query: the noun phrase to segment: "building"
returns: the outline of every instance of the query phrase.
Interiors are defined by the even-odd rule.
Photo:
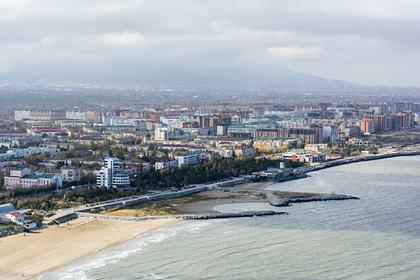
[[[224,136],[227,135],[228,126],[226,125],[217,125],[216,131],[216,135],[220,136]]]
[[[80,169],[76,167],[62,167],[61,170],[61,174],[64,182],[76,182],[80,181]]]
[[[225,158],[233,158],[234,154],[234,149],[230,147],[224,147],[226,148],[221,148],[217,149],[218,154],[222,157]]]
[[[53,121],[63,119],[67,118],[66,117],[66,112],[63,110],[25,110],[21,111],[15,111],[15,120],[20,121],[26,120],[37,121]]]
[[[69,120],[84,120],[85,118],[85,113],[82,111],[66,111],[66,119]]]
[[[23,215],[21,211],[14,211],[7,213],[5,216],[6,219],[14,223],[24,227],[25,229],[30,230],[35,229],[37,226],[36,222],[32,221],[33,220],[28,219]]]
[[[156,127],[155,129],[154,136],[154,140],[157,141],[168,141],[168,128],[166,127]]]
[[[21,169],[17,169],[11,170],[9,176],[5,176],[4,181],[4,186],[8,189],[12,189],[18,187],[26,188],[37,187],[50,187],[54,186],[58,187],[62,187],[62,178],[60,174],[48,173],[39,173],[31,174],[31,170],[28,168],[23,168]]]
[[[323,151],[328,149],[328,145],[326,144],[306,144],[305,146],[305,150],[307,151],[314,152],[318,152]]]
[[[108,168],[102,167],[100,171],[97,172],[96,176],[97,186],[99,187],[103,187],[110,188],[112,183],[112,181],[111,183],[112,177]]]
[[[114,173],[112,177],[112,186],[115,187],[122,187],[129,186],[130,182],[130,178],[128,174],[122,173]]]
[[[360,127],[361,131],[365,134],[370,134],[375,132],[375,130],[374,121],[370,119],[366,118],[363,118],[360,122]]]
[[[199,152],[201,153],[193,153],[177,156],[174,158],[177,160],[179,168],[180,167],[185,166],[196,165],[200,163],[205,160],[206,156],[207,155],[203,152]]]
[[[9,213],[10,212],[16,211],[16,208],[10,203],[6,203],[8,204],[1,204],[0,207],[0,222],[7,220],[5,215]]]
[[[118,158],[109,158],[111,157],[103,159],[104,165],[97,173],[97,186],[109,188],[114,187],[127,187],[130,183],[130,179],[129,175],[121,172],[120,166],[120,162]]]
[[[7,153],[0,154],[0,158],[1,160],[5,160],[15,158],[22,158],[34,155],[43,154],[48,154],[50,155],[55,154],[60,151],[59,149],[51,147],[50,148],[42,147],[28,147],[30,148],[20,149],[11,149],[6,152]]]
[[[322,141],[336,141],[338,137],[337,132],[338,134],[338,129],[336,125],[329,125],[327,126],[323,126],[322,131]]]
[[[274,139],[278,138],[287,139],[299,139],[303,142],[308,144],[312,144],[319,143],[322,137],[322,127],[314,126],[310,128],[291,128],[285,127],[287,128],[267,129],[257,129],[255,132],[255,138],[259,139],[263,138],[269,138]]]
[[[256,154],[255,150],[254,148],[250,146],[243,145],[241,146],[235,147],[233,151],[235,156],[235,157],[242,158],[251,158],[255,156]]]
[[[257,151],[262,152],[272,152],[270,153],[276,152],[280,152],[284,150],[288,149],[288,147],[286,143],[281,139],[262,139],[260,140],[256,140],[253,142],[253,146]]]
[[[67,128],[43,127],[44,128],[40,128],[28,129],[28,134],[41,137],[44,136],[52,137],[57,136],[69,136],[72,134],[71,133]]]
[[[314,152],[310,152],[303,150],[293,150],[282,154],[283,161],[284,160],[288,160],[301,162],[305,163],[322,162],[326,160],[326,158],[325,154],[318,153]]]
[[[178,166],[178,161],[176,160],[167,160],[165,161],[161,161],[155,162],[154,167],[155,170],[159,170],[167,168],[176,167]]]
[[[15,120],[18,121],[29,120],[30,118],[30,111],[28,110],[16,110],[15,113]]]
[[[348,142],[353,145],[360,146],[369,146],[369,147],[374,145],[373,141],[372,140],[357,138],[350,138]]]

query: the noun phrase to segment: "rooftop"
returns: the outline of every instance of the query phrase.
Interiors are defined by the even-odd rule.
[[[33,174],[24,176],[23,179],[42,179],[40,178],[48,179],[46,178],[50,179],[52,178],[57,174],[52,173],[44,173],[40,174]]]

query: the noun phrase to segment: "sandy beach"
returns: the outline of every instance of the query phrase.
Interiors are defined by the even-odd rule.
[[[33,233],[21,234],[0,239],[0,279],[30,279],[47,271],[61,267],[73,261],[85,256],[92,255],[101,250],[118,244],[150,231],[170,225],[177,221],[171,220],[158,220],[139,222],[115,221],[101,221],[79,218],[65,225],[48,227],[37,233]]]

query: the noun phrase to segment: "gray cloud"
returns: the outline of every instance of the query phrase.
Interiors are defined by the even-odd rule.
[[[25,0],[0,0],[0,72],[24,77],[109,82],[126,82],[169,81],[195,79],[199,82],[223,71],[240,75],[243,68],[255,68],[274,73],[285,68],[304,73],[368,84],[403,85],[420,85],[416,73],[420,58],[420,2],[407,0],[398,1],[388,0],[320,0],[316,1],[304,0],[285,1],[271,0],[211,0],[155,0],[151,1],[117,0]]]

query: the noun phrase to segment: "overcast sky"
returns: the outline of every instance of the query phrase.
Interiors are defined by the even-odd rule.
[[[212,75],[214,71],[225,69],[263,68],[273,72],[283,68],[314,75],[372,85],[420,85],[419,73],[420,59],[420,1],[414,0],[219,0],[150,0],[146,1],[114,0],[0,0],[0,75],[11,74],[15,77],[123,82],[150,79],[168,78],[175,79],[180,75],[191,74],[191,79],[197,78],[197,73]]]

